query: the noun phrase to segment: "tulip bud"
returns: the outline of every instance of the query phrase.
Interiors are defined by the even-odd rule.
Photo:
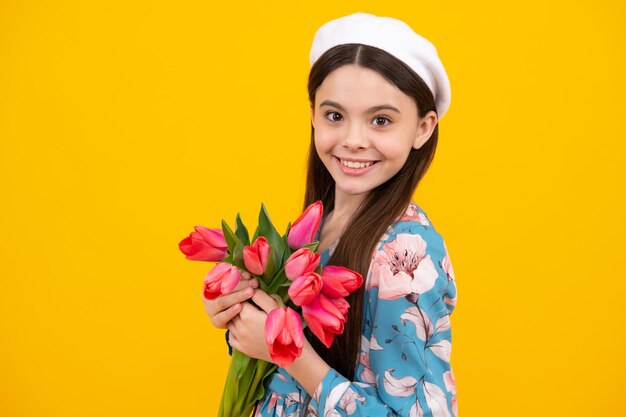
[[[289,287],[288,292],[290,298],[296,305],[301,306],[310,303],[313,299],[321,290],[323,283],[322,279],[319,274],[313,272],[309,272],[304,275],[299,277],[292,282]]]
[[[206,275],[204,282],[204,290],[203,294],[206,299],[211,300],[217,298],[218,296],[230,293],[238,284],[241,278],[241,273],[237,267],[227,262],[220,262]]]
[[[322,277],[324,284],[322,290],[323,293],[332,298],[346,297],[360,287],[363,282],[362,276],[357,272],[341,266],[329,265],[322,268]]]
[[[350,305],[349,304],[344,298],[332,298],[330,299],[337,308],[340,313],[342,314],[344,323],[347,321],[347,316]]]
[[[326,347],[330,348],[334,339],[334,335],[342,333],[344,329],[345,317],[341,310],[335,304],[332,300],[320,292],[311,303],[302,306],[302,312],[304,318],[312,332]]]
[[[307,207],[297,220],[291,226],[288,236],[288,244],[291,249],[295,250],[300,248],[304,245],[308,244],[314,241],[321,223],[323,212],[323,206],[322,201],[318,200]]]
[[[186,255],[186,259],[211,262],[221,262],[225,258],[227,251],[227,244],[221,229],[211,229],[201,226],[195,226],[195,232],[191,232],[189,236],[180,241],[179,246],[180,251]]]
[[[282,367],[292,364],[295,359],[301,355],[304,339],[302,324],[299,314],[289,307],[278,307],[270,312],[266,318],[265,327],[265,335],[272,361]]]
[[[307,248],[300,248],[289,257],[285,263],[285,273],[288,279],[292,280],[292,281],[308,272],[314,272],[318,265],[320,260],[320,254],[315,253]]]
[[[270,250],[270,246],[267,240],[264,236],[260,236],[249,246],[245,246],[243,250],[243,258],[247,271],[254,275],[262,275],[266,269]]]

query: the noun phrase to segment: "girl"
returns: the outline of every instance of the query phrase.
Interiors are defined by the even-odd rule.
[[[266,381],[266,395],[257,405],[255,416],[458,416],[455,379],[450,364],[451,342],[450,315],[456,304],[456,289],[453,271],[444,241],[425,213],[411,198],[433,159],[438,139],[438,122],[449,107],[450,90],[447,76],[433,45],[399,20],[362,13],[356,13],[326,23],[316,33],[311,51],[311,68],[308,85],[312,127],[304,208],[318,199],[323,201],[325,213],[318,235],[322,265],[341,265],[360,272],[365,279],[364,285],[347,298],[350,308],[344,331],[328,349],[307,329],[303,354],[287,367],[278,369]],[[216,328],[228,329],[227,340],[232,347],[252,357],[272,362],[264,336],[264,324],[268,312],[277,307],[274,300],[258,288],[258,282],[246,275],[233,292],[211,301],[204,299],[206,310]],[[251,299],[261,310],[246,300]]]

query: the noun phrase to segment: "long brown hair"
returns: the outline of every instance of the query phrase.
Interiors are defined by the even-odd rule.
[[[430,138],[418,149],[412,148],[404,165],[397,174],[384,183],[370,191],[349,221],[327,265],[340,265],[359,272],[366,279],[376,244],[387,229],[406,209],[419,182],[426,172],[434,156],[438,140],[438,123]],[[308,81],[308,90],[311,106],[315,106],[315,95],[322,82],[332,71],[346,64],[354,64],[374,70],[416,101],[420,119],[430,111],[436,111],[434,98],[426,83],[406,64],[385,51],[372,46],[352,43],[335,46],[324,53],[311,68]],[[360,350],[364,302],[365,283],[359,290],[347,297],[350,307],[344,333],[336,337],[331,347],[327,349],[306,327],[305,334],[317,353],[332,367],[349,379],[353,380]],[[323,201],[325,213],[330,212],[334,206],[335,182],[319,157],[314,142],[314,129],[312,124],[308,161],[304,208],[318,200]]]

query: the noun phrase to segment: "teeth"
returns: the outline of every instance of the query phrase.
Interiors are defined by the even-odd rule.
[[[340,160],[341,163],[345,166],[352,168],[363,168],[371,166],[374,162],[356,162]]]

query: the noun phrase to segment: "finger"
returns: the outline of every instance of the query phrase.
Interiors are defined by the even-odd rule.
[[[249,316],[249,314],[259,313],[261,310],[254,304],[250,302],[247,301],[242,303],[242,307],[241,311],[238,315],[232,322],[236,325],[239,323],[234,321],[235,320],[239,321],[240,320],[246,320]]]
[[[252,297],[252,301],[258,306],[264,310],[268,315],[270,312],[278,307],[277,301],[262,290],[256,289]]]
[[[228,324],[234,318],[241,312],[242,308],[241,304],[238,303],[225,310],[213,316],[211,319],[212,324],[217,328],[224,329],[228,328]]]
[[[239,291],[243,289],[247,288],[251,286],[251,279],[243,279],[243,276],[242,278],[231,292]],[[257,279],[253,280],[256,281],[256,280]]]
[[[254,293],[254,288],[245,287],[244,289],[221,296],[212,301],[205,301],[206,311],[210,316],[214,316],[219,313],[230,308],[234,305],[242,302],[252,297]]]

